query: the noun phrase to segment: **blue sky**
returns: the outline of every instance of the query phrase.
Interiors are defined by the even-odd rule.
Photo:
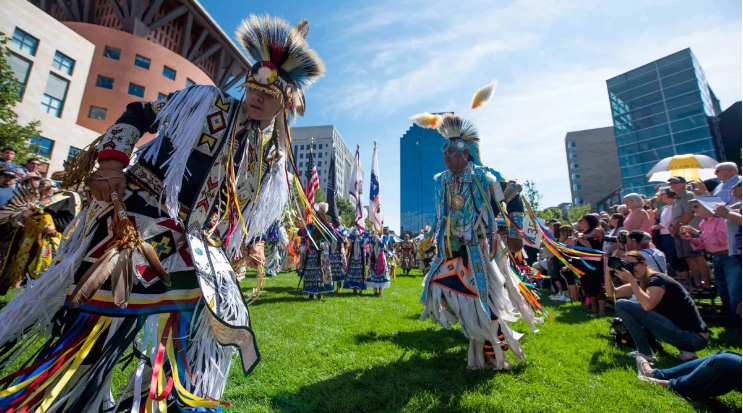
[[[224,0],[203,0],[204,6],[228,34],[232,33],[242,19],[252,13],[278,15],[293,23],[304,17],[310,21],[309,42],[326,62],[328,72],[307,94],[307,112],[295,125],[300,126],[334,124],[351,149],[360,143],[362,162],[368,181],[373,141],[378,140],[381,198],[386,224],[399,229],[399,139],[410,126],[409,116],[422,112],[456,111],[465,114],[474,91],[496,77],[501,84],[489,105],[468,114],[481,131],[483,162],[501,172],[503,177],[536,181],[537,188],[544,196],[544,207],[570,201],[569,179],[563,144],[566,132],[612,125],[605,80],[644,64],[691,46],[723,108],[741,99],[741,1],[687,1],[683,0],[623,1],[576,0],[473,1],[403,0],[362,2],[302,1],[261,2],[233,1],[226,9]]]

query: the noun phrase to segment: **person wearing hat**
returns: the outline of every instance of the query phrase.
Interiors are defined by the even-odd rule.
[[[283,218],[289,195],[289,169],[294,170],[289,127],[296,115],[304,115],[307,88],[324,74],[325,65],[307,41],[309,23],[305,19],[292,26],[282,18],[253,14],[242,22],[235,33],[253,67],[247,69],[239,99],[211,85],[193,85],[157,100],[128,103],[126,110],[92,147],[78,155],[69,167],[66,184],[86,183],[94,199],[75,222],[77,226],[58,253],[65,258],[55,262],[42,277],[44,288],[27,288],[0,312],[0,346],[19,341],[15,349],[4,354],[10,358],[36,341],[45,350],[21,372],[4,371],[12,377],[43,377],[35,381],[17,380],[16,392],[2,400],[12,410],[43,410],[53,405],[70,412],[110,411],[111,392],[120,388],[111,384],[111,369],[133,345],[144,356],[123,388],[127,393],[113,395],[120,411],[164,411],[166,406],[175,410],[209,412],[220,411],[234,353],[239,353],[242,373],[250,374],[261,359],[247,307],[230,263],[238,260],[247,244],[261,236],[273,223]],[[45,354],[64,354],[76,363],[65,364],[50,376]],[[158,133],[156,138],[140,148],[132,161],[135,144],[146,133]],[[156,361],[148,342],[162,342]],[[52,382],[56,377],[74,377],[65,387]],[[60,310],[66,311],[63,321],[52,318]],[[307,212],[317,222],[315,210]],[[150,335],[137,341],[143,332]]]
[[[693,206],[695,214],[703,219],[698,230],[690,226],[685,226],[681,228],[682,237],[690,242],[693,247],[698,250],[703,250],[712,257],[713,271],[718,294],[722,302],[723,313],[727,314],[736,325],[740,325],[740,319],[734,311],[741,302],[741,260],[729,255],[727,231],[725,220],[717,216],[695,200]]]
[[[657,193],[657,197],[660,203],[664,204],[659,214],[659,223],[650,228],[653,230],[659,230],[661,238],[660,248],[665,254],[667,264],[671,266],[674,270],[677,278],[684,280],[689,280],[689,268],[684,258],[677,257],[675,240],[669,228],[672,224],[673,210],[673,204],[677,197],[676,193],[668,186],[659,188]]]
[[[707,291],[711,290],[711,275],[706,261],[702,252],[694,249],[691,245],[689,241],[682,238],[680,230],[683,226],[689,225],[698,229],[701,219],[694,215],[692,202],[695,198],[694,194],[687,190],[687,182],[685,178],[681,176],[675,176],[667,180],[672,191],[676,194],[676,198],[673,203],[672,216],[672,220],[669,229],[674,238],[677,257],[685,260],[689,268],[693,285],[700,291]]]
[[[21,176],[19,172],[13,169],[10,169],[4,166],[0,166],[0,207],[4,206],[14,195],[16,184],[17,179]]]
[[[634,230],[629,232],[626,239],[626,244],[627,252],[632,251],[637,251],[645,256],[649,267],[660,273],[666,274],[667,266],[665,254],[661,251],[653,247],[651,243],[652,238],[649,233],[639,230]]]

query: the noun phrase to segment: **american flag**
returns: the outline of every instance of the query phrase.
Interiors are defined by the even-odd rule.
[[[309,161],[307,165],[306,178],[307,179],[305,187],[305,195],[309,203],[309,206],[314,209],[315,203],[315,192],[318,187],[319,189],[319,179],[315,165],[313,159],[313,155],[311,150],[309,156]]]

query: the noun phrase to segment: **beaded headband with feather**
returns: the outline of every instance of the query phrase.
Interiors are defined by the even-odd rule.
[[[433,114],[427,112],[415,115],[410,118],[415,124],[423,128],[435,129],[446,139],[461,139],[466,142],[475,163],[481,165],[479,146],[480,140],[477,130],[474,124],[463,117],[452,113],[440,114]],[[483,106],[492,98],[498,83],[497,79],[493,79],[489,84],[482,87],[474,94],[470,109],[476,109]]]
[[[325,69],[324,63],[313,49],[311,49],[305,39],[309,29],[309,23],[305,18],[292,28],[286,20],[276,17],[252,15],[244,20],[237,30],[236,35],[249,57],[254,63],[242,86],[262,91],[272,96],[284,99],[292,114],[297,113],[302,117],[305,107],[304,90],[324,75]]]

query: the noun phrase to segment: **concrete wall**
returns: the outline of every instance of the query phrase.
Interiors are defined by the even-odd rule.
[[[313,162],[321,164],[317,166],[321,188],[324,193],[327,186],[327,177],[330,158],[330,147],[334,149],[336,157],[336,195],[350,201],[349,189],[351,170],[353,163],[353,154],[345,143],[336,129],[331,125],[324,126],[300,127],[291,128],[292,146],[298,149],[294,152],[295,160],[304,183],[304,176],[308,159],[310,138],[314,138],[316,148],[313,153]]]
[[[613,126],[582,131],[568,132],[565,138],[565,148],[570,178],[571,196],[574,203],[577,197],[583,198],[583,203],[590,203],[592,212],[597,212],[597,203],[622,184],[621,175]],[[578,169],[570,168],[573,161],[578,163]],[[574,190],[574,184],[580,184],[582,189]],[[573,173],[580,173],[580,178],[574,179]],[[570,158],[570,152],[575,152],[576,158]],[[570,142],[575,142],[576,146],[570,149]]]
[[[18,49],[9,42],[7,47],[13,52],[32,63],[26,88],[22,100],[15,108],[20,123],[25,123],[35,120],[41,121],[42,137],[53,140],[54,144],[48,168],[49,173],[63,170],[63,162],[67,159],[70,147],[82,149],[99,136],[98,132],[76,125],[78,115],[95,48],[93,44],[35,6],[24,0],[3,0],[3,11],[0,15],[0,29],[10,40],[16,28],[20,29],[39,40],[35,57]],[[41,111],[41,102],[50,72],[70,81],[60,118]],[[51,67],[56,50],[76,61],[71,76]]]

